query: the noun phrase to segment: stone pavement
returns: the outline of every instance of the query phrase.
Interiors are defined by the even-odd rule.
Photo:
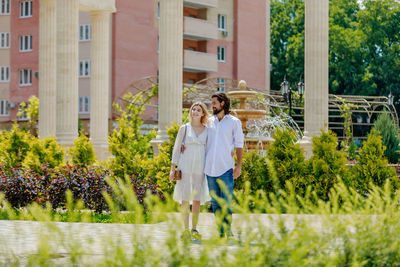
[[[54,254],[59,256],[61,260],[69,255],[73,250],[80,251],[84,248],[85,254],[90,261],[97,258],[100,261],[107,247],[113,243],[124,246],[128,250],[132,250],[133,239],[140,242],[149,242],[150,244],[160,248],[167,240],[170,234],[171,224],[178,228],[177,220],[181,219],[180,213],[168,213],[169,220],[155,224],[122,224],[64,223],[62,222],[56,223],[25,221],[12,221],[4,220],[0,221],[0,263],[11,253],[23,261],[29,255],[37,254],[40,247],[44,247],[49,246]],[[256,233],[260,226],[254,227],[257,221],[267,229],[278,232],[277,220],[282,220],[288,230],[294,229],[296,218],[300,218],[315,229],[322,229],[322,222],[317,215],[282,215],[250,214],[246,220],[246,216],[234,214],[232,227],[233,233],[237,236],[238,232],[248,227],[252,227]],[[210,239],[217,234],[214,215],[211,213],[201,213],[199,219],[198,230],[202,235],[204,240]],[[193,244],[191,248],[195,250],[199,245]],[[45,237],[46,242],[41,241],[41,237]]]

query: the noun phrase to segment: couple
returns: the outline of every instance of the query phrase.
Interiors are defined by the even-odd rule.
[[[221,213],[222,209],[217,200],[221,198],[228,203],[228,212],[223,218],[223,222],[218,224],[221,238],[225,235],[231,236],[232,207],[234,180],[241,175],[242,156],[244,141],[244,137],[240,120],[230,114],[230,101],[224,92],[218,92],[212,96],[212,102],[213,116],[209,117],[207,110],[204,104],[200,102],[193,104],[189,112],[190,122],[180,127],[175,143],[172,158],[170,177],[173,181],[176,164],[182,172],[182,179],[177,181],[174,192],[174,200],[182,204],[184,211],[184,219],[185,229],[184,236],[200,239],[200,235],[196,228],[199,216],[200,206],[210,199],[209,191],[212,197],[211,202],[214,214]],[[189,207],[192,203],[192,232],[189,231]],[[237,167],[234,161],[234,148],[236,147]],[[223,188],[219,185],[223,183]]]

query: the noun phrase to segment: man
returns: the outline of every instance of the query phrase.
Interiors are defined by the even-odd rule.
[[[212,103],[213,115],[208,124],[208,137],[206,150],[205,169],[209,190],[212,197],[211,203],[214,214],[223,214],[222,222],[218,225],[221,238],[226,234],[228,238],[232,236],[231,228],[234,179],[238,178],[241,174],[242,158],[244,141],[244,137],[240,120],[230,114],[230,100],[224,92],[218,92],[212,96]],[[217,199],[222,199],[227,202],[228,207],[227,211],[223,211]],[[233,156],[234,147],[236,149],[237,163],[236,168]]]

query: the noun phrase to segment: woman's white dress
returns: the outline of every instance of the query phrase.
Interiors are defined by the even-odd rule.
[[[182,179],[176,182],[173,196],[174,200],[180,203],[183,201],[190,201],[191,204],[193,199],[194,200],[200,201],[201,204],[211,199],[209,195],[207,180],[204,173],[205,153],[208,129],[206,127],[197,137],[193,128],[190,123],[181,126],[177,135],[173,151],[172,160],[172,164],[176,164],[182,172]],[[182,154],[180,150],[185,134],[185,128],[186,127],[185,150]]]

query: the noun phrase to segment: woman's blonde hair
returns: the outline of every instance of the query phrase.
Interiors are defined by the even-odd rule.
[[[209,114],[206,107],[204,103],[200,102],[195,102],[191,107],[189,110],[189,116],[190,122],[192,119],[192,110],[195,106],[199,106],[202,110],[203,111],[203,115],[200,120],[201,123],[204,127],[208,122]]]

